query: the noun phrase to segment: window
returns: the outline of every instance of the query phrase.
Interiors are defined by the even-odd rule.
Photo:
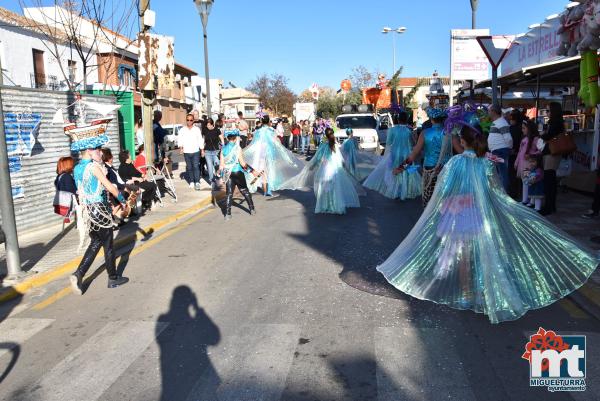
[[[33,57],[34,77],[34,83],[36,88],[44,88],[46,84],[45,70],[44,63],[44,52],[33,48],[32,53]]]
[[[75,84],[77,75],[77,65],[76,61],[70,60],[68,60],[68,73],[69,81],[73,84]]]
[[[134,88],[136,87],[136,72],[134,67],[125,64],[121,64],[118,68],[119,85]]]
[[[347,116],[345,117],[338,117],[336,120],[338,127],[343,129],[348,128],[352,128],[356,129],[363,128],[370,128],[374,129],[377,125],[377,122],[374,117],[370,116]]]

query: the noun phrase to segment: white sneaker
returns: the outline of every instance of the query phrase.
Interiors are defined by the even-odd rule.
[[[194,183],[192,182],[189,183],[189,188],[194,189],[195,187]]]

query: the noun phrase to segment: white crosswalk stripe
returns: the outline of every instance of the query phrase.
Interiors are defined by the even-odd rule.
[[[300,330],[297,326],[286,324],[264,324],[242,326],[235,335],[223,338],[222,342],[216,350],[210,354],[215,368],[201,378],[193,390],[188,396],[187,401],[209,400],[228,401],[276,401],[280,399],[293,358],[297,343]]]
[[[0,350],[0,357],[7,353],[16,345],[20,345],[36,334],[50,325],[55,320],[51,319],[16,318],[9,318],[0,323],[0,343],[5,344]]]
[[[27,399],[50,401],[93,401],[99,398],[102,394],[148,346],[155,338],[155,331],[160,332],[167,325],[153,322],[135,321],[117,321],[108,323],[100,330],[55,366],[36,383],[25,397]]]
[[[443,330],[412,327],[399,328],[391,327],[380,327],[375,330],[375,349],[377,361],[377,384],[379,401],[396,401],[401,399],[428,400],[444,400],[453,399],[466,401],[477,399],[470,389],[470,385],[464,372],[461,368],[460,357],[454,352],[452,341],[456,341]],[[431,349],[440,350],[435,356],[435,361],[429,360],[425,356],[429,354]],[[430,372],[430,374],[418,374],[418,372]]]

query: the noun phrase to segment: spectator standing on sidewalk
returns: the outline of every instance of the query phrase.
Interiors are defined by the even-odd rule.
[[[528,157],[533,155],[537,155],[539,152],[536,146],[536,143],[539,138],[538,134],[537,123],[533,120],[525,120],[522,124],[523,137],[520,142],[519,150],[514,163],[514,168],[516,175],[522,182],[522,198],[521,202],[525,205],[529,205],[529,193],[528,195],[529,186],[524,178],[524,172],[529,168]]]
[[[600,215],[600,169],[596,169],[596,179],[592,205],[590,211],[580,216],[587,219],[591,219],[596,218]]]
[[[551,155],[548,142],[565,131],[564,122],[562,110],[562,106],[557,102],[551,102],[549,105],[549,116],[548,127],[546,132],[540,136],[544,140],[545,145],[542,151],[543,157],[544,183],[544,190],[545,204],[541,212],[542,215],[548,215],[556,212],[556,200],[558,183],[556,173],[560,163],[561,155]]]
[[[496,163],[496,168],[501,180],[503,187],[508,194],[509,188],[509,178],[508,171],[509,157],[513,147],[512,138],[510,131],[510,126],[504,117],[502,117],[502,111],[499,105],[495,104],[490,106],[488,112],[492,122],[488,138],[488,148],[493,154],[503,159],[503,163]]]
[[[286,149],[290,149],[290,142],[292,134],[291,130],[291,126],[287,120],[284,120],[282,124],[283,130],[283,142],[284,146]]]
[[[188,114],[186,117],[186,125],[179,130],[178,141],[180,148],[180,153],[183,154],[186,164],[186,174],[190,188],[194,188],[196,191],[200,190],[200,158],[201,154],[204,155],[204,139],[201,131],[198,127],[194,125],[195,120],[193,114]]]
[[[163,158],[165,154],[164,143],[166,135],[167,137],[168,132],[161,126],[160,122],[162,118],[162,113],[159,109],[154,111],[153,128],[153,136],[155,148],[155,158],[156,162],[160,162]]]
[[[240,134],[240,145],[242,149],[246,147],[248,142],[248,140],[249,126],[247,122],[244,118],[243,112],[239,111],[238,114],[237,129],[239,130]]]
[[[275,129],[276,135],[281,144],[284,144],[284,130],[282,121],[278,121],[275,127]]]
[[[310,133],[311,129],[310,124],[308,120],[304,120],[301,125],[301,129],[300,144],[299,153],[304,155],[308,155],[310,137]]]
[[[291,150],[294,151],[298,151],[299,147],[299,140],[301,132],[301,128],[299,124],[296,122],[294,122],[291,129],[292,137],[292,141]]]
[[[75,163],[73,158],[69,156],[67,157],[61,157],[58,162],[56,170],[57,176],[54,182],[56,192],[53,204],[55,213],[64,217],[64,222],[69,223],[74,215],[77,202],[77,193],[76,184],[73,175],[74,167]]]
[[[509,167],[514,165],[520,149],[521,140],[523,136],[523,132],[522,128],[523,118],[521,112],[517,109],[513,109],[510,113],[508,120],[510,125],[510,133],[512,138],[513,144],[509,159]],[[509,195],[515,199],[518,199],[521,191],[521,187],[515,169],[509,168]]]
[[[136,138],[135,145],[137,147],[143,144],[144,144],[145,136],[142,119],[138,119],[136,126],[137,126],[135,136],[136,134]]]
[[[220,129],[216,127],[214,122],[210,117],[207,122],[206,129],[204,133],[204,153],[206,160],[209,178],[209,182],[212,182],[215,170],[215,165],[219,165],[220,161],[219,157],[219,153],[224,143],[224,137]]]

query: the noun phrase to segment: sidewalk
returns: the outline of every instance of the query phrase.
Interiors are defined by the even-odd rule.
[[[61,224],[28,233],[19,236],[21,262],[24,274],[20,279],[8,281],[4,279],[7,273],[5,247],[0,245],[0,295],[10,287],[31,279],[37,275],[41,276],[81,257],[84,251],[78,252],[79,234],[73,223],[63,231]],[[209,206],[211,197],[210,185],[203,181],[201,191],[196,191],[190,188],[185,181],[180,178],[180,174],[185,170],[185,163],[179,163],[174,167],[173,180],[178,197],[177,202],[167,193],[162,199],[163,203],[162,208],[159,203],[150,211],[141,216],[135,216],[119,229],[115,231],[115,249],[141,238],[148,239],[163,227]]]
[[[557,213],[547,216],[548,220],[575,238],[582,244],[596,251],[600,250],[600,244],[590,241],[591,237],[600,235],[600,218],[594,219],[586,219],[580,216],[587,212],[591,207],[592,201],[592,197],[570,190],[565,192],[560,188],[557,200]],[[590,278],[594,283],[600,287],[600,270],[596,270]]]

